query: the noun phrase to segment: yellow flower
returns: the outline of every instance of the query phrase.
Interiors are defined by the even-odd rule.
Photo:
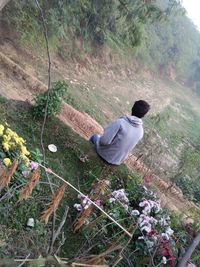
[[[0,125],[0,136],[2,136],[3,135],[4,127],[3,125]]]
[[[11,165],[11,160],[8,158],[4,158],[3,161],[4,165],[7,167]]]
[[[23,143],[21,142],[19,137],[15,137],[14,139],[17,145],[18,143],[19,145]]]
[[[21,148],[21,152],[22,154],[27,156],[31,154],[30,153],[25,146],[22,146]]]
[[[6,134],[11,135],[9,136],[13,136],[14,135],[14,131],[13,131],[9,128],[6,129]]]
[[[24,139],[21,137],[19,137],[19,141],[22,143],[26,143]]]
[[[8,135],[3,135],[3,139],[5,143],[6,142],[10,141],[11,137]]]
[[[3,149],[6,151],[8,151],[10,149],[10,145],[6,142],[3,142],[2,145],[3,145]]]

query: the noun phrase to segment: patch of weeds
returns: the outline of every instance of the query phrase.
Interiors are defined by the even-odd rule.
[[[35,105],[33,109],[34,115],[37,117],[43,117],[45,113],[46,107],[46,102],[48,97],[48,104],[47,113],[47,117],[48,117],[52,116],[60,112],[61,108],[62,98],[64,94],[67,90],[68,86],[66,82],[64,81],[58,81],[54,83],[49,93],[48,91],[37,94],[34,99],[35,101]]]

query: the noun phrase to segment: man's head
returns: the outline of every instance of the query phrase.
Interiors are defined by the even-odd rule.
[[[139,100],[135,102],[132,108],[132,116],[136,116],[136,117],[140,118],[144,117],[146,113],[150,110],[150,105],[145,101],[143,100]]]

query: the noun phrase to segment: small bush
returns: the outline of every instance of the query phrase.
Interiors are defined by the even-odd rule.
[[[62,98],[65,92],[67,91],[68,85],[65,81],[56,81],[58,82],[54,83],[52,89],[50,90],[48,103],[47,116],[49,117],[56,114],[60,112],[61,108],[61,106]],[[34,114],[36,117],[40,117],[44,116],[45,112],[46,103],[48,94],[47,90],[46,92],[37,94],[34,99],[35,101],[35,105],[33,110]]]

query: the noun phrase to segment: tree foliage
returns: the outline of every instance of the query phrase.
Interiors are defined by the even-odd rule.
[[[131,56],[143,65],[152,70],[161,70],[166,73],[170,70],[174,70],[178,78],[192,82],[198,90],[200,86],[199,70],[200,62],[200,34],[190,20],[184,14],[184,10],[179,0],[109,0],[111,1],[104,0],[100,1],[96,0],[66,0],[52,1],[40,0],[40,4],[44,10],[50,42],[53,46],[58,48],[65,43],[74,50],[74,43],[78,38],[82,41],[85,47],[92,47],[97,52],[99,47],[112,45],[112,47],[119,48],[125,51],[127,47]],[[20,1],[11,1],[4,10],[3,19],[16,27],[21,34],[22,39],[34,43],[41,43],[43,39],[41,38],[42,28],[40,14],[36,6],[34,1],[18,0]]]

